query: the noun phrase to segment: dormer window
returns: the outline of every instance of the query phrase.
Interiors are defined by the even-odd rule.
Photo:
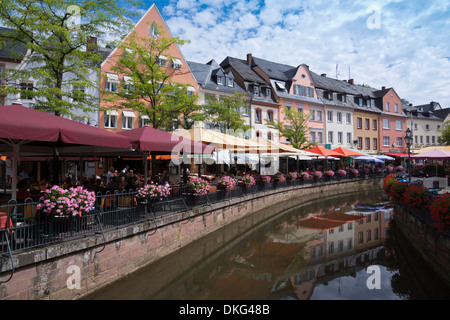
[[[266,88],[265,93],[266,91],[266,96],[267,98],[271,98],[271,89],[270,88]]]
[[[280,91],[286,92],[287,91],[283,83],[279,82],[275,82],[277,89]]]
[[[223,77],[221,76],[217,76],[217,84],[222,85],[223,85]]]
[[[228,77],[226,77],[227,85],[229,87],[234,87],[234,80],[232,78]]]
[[[338,96],[337,96],[339,101],[346,103],[344,102],[346,102],[346,98],[345,94],[338,94]]]
[[[253,85],[253,94],[255,95],[259,95],[259,86],[257,85]]]

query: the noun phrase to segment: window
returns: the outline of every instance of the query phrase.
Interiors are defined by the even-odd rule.
[[[311,131],[310,134],[310,141],[312,142],[316,142],[316,132]]]
[[[146,115],[141,115],[139,118],[139,127],[146,127],[150,126],[150,118]]]
[[[262,116],[261,112],[262,113],[261,109],[256,109],[255,112],[255,122],[258,123],[262,123],[262,119],[261,114]]]
[[[108,92],[117,92],[118,88],[119,80],[118,75],[109,73],[107,73],[106,76],[105,91]]]
[[[366,239],[367,243],[369,241],[371,241],[371,230],[367,230],[366,233]]]
[[[158,31],[158,27],[156,23],[154,21],[149,28],[149,35],[154,39],[156,39],[157,38],[159,34]]]
[[[344,94],[338,94],[338,100],[345,103],[346,101],[346,95]]]
[[[373,130],[376,131],[377,129],[377,120],[374,119],[372,122]]]
[[[260,131],[256,131],[256,137],[261,137]]]
[[[271,97],[271,89],[270,88],[266,88],[265,93],[266,91],[266,97],[269,98]]]
[[[177,70],[181,69],[182,63],[180,59],[176,58],[172,58],[171,65],[171,66],[173,69],[177,69]]]
[[[374,240],[378,240],[379,238],[379,230],[380,229],[376,228],[374,230]]]
[[[337,123],[342,123],[342,113],[341,112],[337,112]]]
[[[351,113],[346,113],[346,122],[347,124],[351,124],[352,123],[351,119],[352,119]]]
[[[386,102],[386,111],[390,111],[390,102]]]
[[[402,121],[398,121],[397,119],[396,124],[396,130],[402,131],[403,129],[403,125]]]
[[[357,143],[358,149],[362,149],[362,137],[358,137],[357,139]]]
[[[420,144],[423,144],[423,136],[420,136]]]
[[[317,141],[319,144],[323,143],[323,132],[317,132]]]
[[[343,144],[343,134],[342,132],[338,132],[338,144]]]
[[[217,81],[216,79],[217,84],[222,85],[223,85],[223,77],[222,76],[218,76],[216,77]]]
[[[167,65],[167,57],[163,55],[159,55],[157,58],[156,62],[159,66],[166,67]]]
[[[383,146],[388,147],[390,146],[390,137],[388,136],[383,136]]]
[[[131,77],[125,76],[124,75],[122,86],[124,91],[129,92],[133,90],[133,81]]]
[[[267,133],[267,138],[268,140],[272,140],[273,138],[272,133],[270,132]]]
[[[435,144],[436,142],[436,137],[434,136],[432,136],[432,144]]]
[[[399,111],[399,105],[396,103],[394,107],[395,112],[398,113]]]
[[[367,119],[366,117],[365,122],[365,128],[366,130],[370,130],[370,119]]]
[[[75,86],[74,84],[73,89],[73,93],[72,91],[73,98],[73,102],[76,102],[83,98],[85,91],[85,87],[83,86]]]
[[[316,115],[315,110],[310,110],[310,119],[311,121],[315,121]]]
[[[418,128],[417,122],[415,125],[414,123],[414,130],[417,130]]]
[[[300,85],[294,85],[294,94],[302,96],[311,97],[315,98],[314,97],[314,88]],[[278,81],[277,84],[279,84]]]
[[[390,129],[390,123],[389,119],[383,119],[383,129]]]
[[[373,138],[373,150],[377,150],[378,146],[377,145],[377,138]]]
[[[118,112],[115,110],[107,110],[104,115],[104,127],[107,128],[116,128],[117,126],[117,120]]]
[[[32,96],[33,88],[33,83],[29,82],[25,82],[20,84],[20,91],[21,89],[20,95],[20,99],[26,100],[30,100],[33,99],[33,94]]]
[[[428,132],[430,129],[430,125],[428,124],[426,124],[425,128]]]
[[[333,143],[333,133],[334,132],[330,131],[328,133],[328,143]]]
[[[352,144],[352,140],[351,133],[347,133],[347,144]]]
[[[273,121],[274,117],[273,116],[273,111],[267,111],[268,122],[269,121]]]
[[[135,115],[133,111],[128,111],[124,110],[123,112],[122,110],[122,129],[133,129],[134,127],[134,121]]]
[[[259,95],[259,86],[258,85],[254,85],[253,88],[253,94],[255,95]]]
[[[357,127],[358,129],[362,129],[362,118],[359,118],[358,116],[357,121]]]
[[[333,112],[331,111],[327,111],[327,118],[328,122],[333,122]]]
[[[370,148],[370,138],[365,138],[365,144],[366,148],[364,149],[369,150]]]
[[[304,106],[303,105],[299,105],[298,107],[297,105],[297,109],[298,113],[303,113],[304,111]]]
[[[363,232],[359,232],[358,235],[358,242],[359,244],[363,243]]]
[[[426,136],[426,144],[429,144],[430,142],[429,136]]]

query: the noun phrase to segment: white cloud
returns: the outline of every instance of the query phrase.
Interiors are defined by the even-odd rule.
[[[450,70],[450,44],[448,40],[450,27],[450,2],[445,0],[429,2],[415,1],[362,0],[346,1],[305,0],[301,1],[281,0],[207,0],[156,1],[173,34],[192,42],[181,49],[187,59],[200,62],[206,62],[213,58],[220,63],[227,55],[244,59],[248,52],[257,57],[295,66],[304,63],[309,65],[311,70],[320,73],[326,73],[333,78],[336,74],[336,64],[339,68],[339,79],[346,79],[350,75],[358,83],[368,84],[374,87],[394,87],[398,94],[416,104],[426,103],[432,100],[440,102],[444,107],[450,107],[450,98],[447,93],[450,83],[450,77],[444,70]],[[367,23],[373,12],[367,9],[373,4],[379,5],[380,29],[369,29]]]

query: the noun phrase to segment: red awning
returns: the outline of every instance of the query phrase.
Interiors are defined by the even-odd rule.
[[[213,147],[168,132],[148,127],[144,127],[120,132],[117,134],[131,139],[132,147],[144,151],[172,152],[177,153],[183,153],[183,151],[189,153],[203,153],[205,152],[211,154],[213,151]]]
[[[27,108],[21,105],[11,105],[7,106],[0,106],[0,138],[23,140],[53,142],[60,141],[67,144],[97,146],[123,148],[128,148],[130,143],[130,139],[126,137],[122,137],[101,129],[43,112]]]
[[[384,153],[385,155],[397,157],[408,157],[408,154],[400,153]]]

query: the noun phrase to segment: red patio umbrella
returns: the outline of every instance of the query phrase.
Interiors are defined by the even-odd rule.
[[[63,118],[47,113],[28,108],[21,105],[11,105],[7,106],[0,106],[0,152],[12,152],[12,199],[16,198],[17,170],[17,162],[22,151],[36,155],[72,155],[79,155],[84,152],[86,147],[92,146],[99,150],[105,150],[105,148],[112,150],[127,150],[130,145],[130,139],[124,136],[118,136],[113,133],[68,119]],[[65,147],[72,147],[69,152]]]
[[[340,154],[340,156],[348,157],[357,156],[366,156],[366,154],[360,153],[356,151],[340,147],[332,150],[332,151],[336,152]]]
[[[120,135],[125,136],[131,139],[133,149],[139,149],[142,151],[150,151],[177,153],[184,151],[190,153],[212,153],[214,149],[206,144],[205,144],[164,131],[149,127],[136,128],[136,129],[119,132]]]
[[[325,148],[326,147],[320,146],[316,146],[316,147],[309,149],[306,150],[306,151],[318,154],[324,156],[339,157],[343,155],[339,153]]]

